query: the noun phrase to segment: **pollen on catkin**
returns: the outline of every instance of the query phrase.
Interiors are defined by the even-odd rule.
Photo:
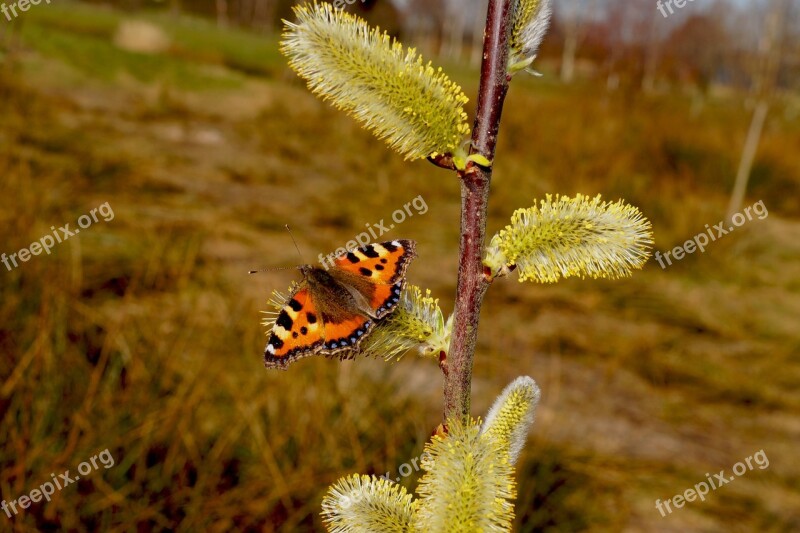
[[[404,487],[385,479],[371,476],[353,474],[342,478],[329,488],[322,502],[322,517],[328,531],[334,533],[371,533],[375,532],[396,533],[412,531],[412,525],[416,503]]]
[[[526,68],[531,64],[537,53],[538,48],[548,29],[552,11],[549,0],[515,0],[512,5],[513,13],[510,41],[509,70],[512,72]]]
[[[580,194],[573,198],[557,195],[554,200],[550,195],[537,206],[516,210],[511,219],[511,223],[492,238],[485,254],[484,263],[495,277],[507,273],[514,266],[518,269],[520,282],[528,280],[550,283],[572,276],[599,278],[616,278],[629,276],[633,269],[640,269],[649,257],[653,238],[650,223],[637,208],[621,201],[604,203],[599,195],[593,198]]]
[[[435,533],[510,532],[514,517],[514,499],[516,495],[516,484],[514,480],[514,462],[527,436],[539,396],[538,385],[529,377],[520,377],[506,387],[496,401],[483,425],[478,421],[447,420],[448,431],[433,435],[420,458],[420,465],[424,473],[416,490],[418,498],[414,501],[403,487],[384,478],[354,475],[343,478],[330,487],[323,501],[322,517],[329,531],[339,533],[375,533],[394,532]]]
[[[533,423],[535,410],[541,394],[538,386],[534,380],[526,375],[518,378],[506,387],[488,412],[481,431],[482,435],[496,439],[508,448],[509,457],[512,464],[515,464],[525,443],[529,429]]]
[[[444,436],[434,436],[426,448],[427,456],[421,465],[426,472],[420,480],[417,492],[420,498],[416,516],[416,523],[424,526],[425,531],[433,533],[500,532],[510,531],[514,516],[513,500],[516,496],[516,484],[514,480],[514,470],[505,446],[496,437],[482,437],[477,421],[471,420],[465,424],[455,421],[448,421],[448,434]]]
[[[262,320],[262,324],[268,332],[272,330],[279,315],[289,299],[289,295],[294,293],[297,289],[299,285],[297,282],[292,282],[286,294],[277,290],[273,290],[267,302],[267,310],[261,312],[264,316]]]
[[[418,354],[424,356],[438,356],[441,351],[448,351],[452,321],[446,321],[436,299],[431,296],[430,290],[426,290],[424,294],[418,286],[409,285],[402,291],[398,307],[392,314],[378,323],[374,331],[363,343],[359,351],[366,356],[381,357],[386,360],[399,359],[410,350],[417,350]]]
[[[470,132],[463,106],[468,100],[460,87],[429,62],[425,63],[414,48],[407,48],[378,28],[370,28],[364,20],[341,10],[334,9],[330,3],[314,3],[293,8],[298,20],[294,23],[286,21],[280,49],[288,57],[290,67],[304,79],[312,92],[352,116],[390,146],[410,160],[422,158],[437,154],[461,154],[461,144]]]

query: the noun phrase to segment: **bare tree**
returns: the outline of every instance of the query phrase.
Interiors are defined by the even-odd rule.
[[[254,0],[238,0],[238,14],[237,19],[240,26],[248,27],[253,25],[254,19],[255,7]]]
[[[432,55],[440,55],[444,48],[442,28],[448,24],[448,7],[445,0],[409,0],[403,12],[405,29],[411,35],[411,40]]]
[[[470,64],[477,67],[480,63],[482,58],[485,16],[488,6],[488,0],[477,0],[473,17],[474,22],[471,34],[471,49]]]
[[[468,8],[471,6],[465,4],[463,0],[449,0],[447,3],[447,23],[444,28],[445,30],[444,47],[441,54],[456,61],[460,60],[463,47],[467,14]]]
[[[270,32],[274,29],[277,7],[277,0],[255,0],[254,13],[254,25],[258,28],[264,31]]]
[[[574,77],[575,63],[575,58],[577,51],[580,14],[579,13],[579,4],[582,0],[568,0],[564,2],[565,8],[562,16],[564,32],[564,41],[560,73],[561,80],[566,83],[570,83]]]
[[[753,82],[757,100],[741,156],[736,178],[727,211],[729,218],[738,211],[744,199],[754,160],[760,141],[769,106],[769,99],[774,88],[781,58],[781,48],[782,36],[789,18],[789,0],[772,0],[764,24],[764,29],[759,45],[759,63]]]
[[[606,37],[609,49],[607,56],[605,68],[607,72],[606,86],[609,91],[613,91],[619,86],[620,80],[619,66],[623,57],[625,52],[626,14],[625,7],[622,3],[614,2],[610,2],[606,9],[605,18]]]
[[[217,25],[221,27],[227,26],[228,22],[228,4],[227,0],[215,0],[216,8]]]
[[[655,82],[657,71],[660,48],[663,38],[662,32],[661,15],[655,8],[650,18],[644,62],[644,71],[642,81],[642,90],[646,92],[651,92],[655,87]]]
[[[598,7],[599,0],[566,0],[564,11],[561,15],[564,38],[560,75],[561,80],[566,83],[571,82],[574,77],[575,71],[577,51],[585,35],[587,22],[593,20]]]

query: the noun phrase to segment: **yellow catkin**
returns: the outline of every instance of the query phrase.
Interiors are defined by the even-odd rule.
[[[509,65],[512,72],[528,67],[537,53],[538,48],[548,29],[551,15],[550,0],[514,0],[512,4],[513,14],[510,41]]]
[[[481,434],[479,424],[474,420],[465,425],[453,420],[448,423],[448,434],[444,436],[434,436],[426,448],[428,460],[422,464],[425,473],[421,479],[417,492],[420,498],[416,514],[416,523],[424,526],[426,531],[432,533],[464,533],[477,531],[510,532],[514,516],[513,500],[516,496],[516,487],[513,468],[508,459],[508,445],[497,438],[484,438]]]
[[[370,476],[354,474],[341,479],[330,487],[322,502],[322,517],[328,531],[334,533],[370,533],[374,532],[399,533],[411,531],[416,505],[411,495],[400,485],[385,479]]]
[[[341,10],[334,9],[330,3],[315,3],[293,8],[299,22],[293,23],[286,21],[280,49],[288,58],[290,67],[305,79],[311,91],[352,116],[390,146],[410,160],[424,158],[434,153],[456,153],[470,130],[463,107],[468,100],[459,86],[417,54],[414,48],[406,48],[378,28],[370,28],[364,20]]]
[[[653,238],[650,223],[638,209],[621,201],[604,203],[599,195],[593,198],[582,195],[548,197],[537,206],[516,210],[511,219],[511,224],[494,236],[488,245],[484,263],[496,274],[508,271],[511,266],[517,266],[520,281],[530,280],[545,283],[552,283],[567,277],[617,278],[629,276],[633,270],[641,268],[649,257]]]

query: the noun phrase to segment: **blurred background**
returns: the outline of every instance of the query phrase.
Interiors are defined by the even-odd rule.
[[[283,225],[290,224],[306,262],[314,262],[420,195],[427,206],[385,236],[417,240],[419,256],[409,269],[409,282],[431,290],[446,313],[451,312],[457,271],[459,186],[453,175],[425,162],[406,163],[350,119],[312,96],[278,53],[280,19],[291,18],[291,0],[126,1],[81,3],[59,0],[24,6],[5,0],[8,14],[0,14],[0,252],[20,258],[0,268],[0,496],[13,501],[107,448],[115,460],[41,502],[0,516],[1,531],[320,531],[320,501],[329,484],[351,472],[397,475],[399,466],[418,456],[441,417],[442,379],[436,362],[409,355],[399,361],[303,359],[284,372],[264,370],[262,314],[272,289],[285,290],[300,274],[291,270],[248,276],[248,269],[296,265],[300,260]],[[663,270],[653,259],[630,279],[609,282],[572,279],[548,287],[499,279],[486,296],[474,372],[473,414],[482,415],[502,388],[518,375],[532,375],[544,390],[536,421],[518,468],[517,530],[527,531],[800,531],[800,4],[796,0],[691,2],[662,12],[655,0],[556,0],[553,24],[536,63],[543,76],[517,75],[511,86],[501,127],[490,207],[489,235],[504,226],[513,211],[551,193],[596,195],[637,205],[654,224],[655,249],[664,253],[724,219],[725,214],[762,201],[768,212]],[[344,5],[444,67],[471,98],[466,110],[473,116],[486,0],[367,0]],[[770,462],[663,518],[655,505],[762,450]],[[81,232],[35,256],[18,253],[68,223]],[[81,218],[107,202],[114,217]],[[414,489],[416,472],[400,482]]]

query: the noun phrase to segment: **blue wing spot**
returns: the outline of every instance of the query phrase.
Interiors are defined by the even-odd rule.
[[[355,343],[357,339],[355,338],[357,337],[351,337],[350,339],[351,343]]]

